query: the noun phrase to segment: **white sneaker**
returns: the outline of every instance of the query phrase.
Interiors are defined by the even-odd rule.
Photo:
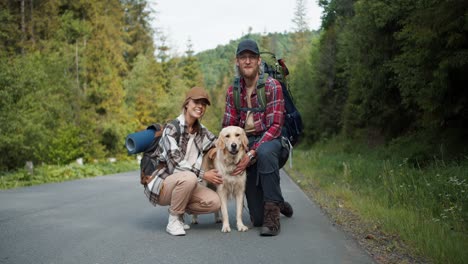
[[[168,223],[166,230],[169,234],[176,236],[184,236],[186,233],[183,226],[182,222],[179,220],[179,216],[174,216],[170,214],[169,216]]]
[[[183,226],[184,231],[185,230],[189,230],[190,229],[190,225],[186,224],[184,220],[184,215],[180,215],[182,216],[179,216],[179,220]]]

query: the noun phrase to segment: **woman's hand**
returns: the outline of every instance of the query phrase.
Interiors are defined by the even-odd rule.
[[[222,175],[217,172],[219,171],[215,169],[211,169],[213,170],[205,171],[203,178],[205,180],[213,184],[218,185],[223,183]]]

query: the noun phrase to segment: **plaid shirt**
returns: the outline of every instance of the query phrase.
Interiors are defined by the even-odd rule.
[[[254,135],[261,135],[261,139],[252,146],[251,149],[256,149],[264,142],[270,141],[281,136],[281,129],[284,123],[285,111],[284,101],[283,97],[281,84],[276,80],[268,76],[265,81],[266,108],[264,112],[254,112],[253,115],[255,131]],[[245,127],[247,113],[244,111],[237,111],[234,103],[233,86],[230,86],[227,91],[226,98],[226,106],[222,126],[224,127],[233,125],[236,126]],[[241,79],[240,88],[241,107],[248,107],[247,102],[247,93],[244,79]],[[257,92],[255,88],[250,99],[252,108],[261,107],[257,99]]]
[[[152,179],[150,183],[151,189],[145,186],[145,193],[153,204],[156,205],[162,185],[162,180],[178,171],[191,171],[197,175],[202,180],[205,172],[201,169],[203,154],[213,147],[216,139],[215,135],[211,132],[199,122],[195,125],[197,133],[194,139],[195,146],[198,151],[198,156],[194,165],[188,163],[184,158],[187,150],[187,146],[189,139],[188,127],[185,123],[185,119],[182,113],[177,119],[179,120],[180,132],[179,142],[176,141],[177,137],[177,129],[172,123],[168,123],[165,127],[158,147],[152,156],[158,156],[159,164],[158,168],[152,175]]]

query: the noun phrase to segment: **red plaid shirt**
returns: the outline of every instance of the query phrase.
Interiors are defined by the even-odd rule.
[[[285,110],[281,84],[276,80],[268,76],[265,81],[266,108],[264,112],[254,112],[253,115],[255,131],[255,135],[262,135],[261,139],[252,146],[251,149],[255,150],[264,142],[270,141],[276,138],[280,137],[282,127],[284,122]],[[243,111],[237,111],[235,107],[233,93],[233,86],[230,86],[227,91],[226,98],[226,106],[222,124],[223,127],[230,126],[239,126],[243,128],[245,127],[246,117],[247,112]],[[247,93],[244,79],[241,79],[240,84],[240,94],[241,108],[243,107],[247,108]],[[252,108],[261,107],[257,99],[257,92],[255,88],[250,99]]]

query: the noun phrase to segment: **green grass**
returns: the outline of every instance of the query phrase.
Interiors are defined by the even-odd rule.
[[[326,143],[314,145],[311,150],[295,149],[293,169],[284,167],[306,192],[311,193],[310,189],[317,189],[313,195],[334,197],[333,202],[339,201],[366,221],[378,223],[384,232],[397,235],[412,249],[415,255],[421,255],[437,263],[465,263],[468,258],[468,231],[467,227],[468,217],[468,159],[448,164],[436,159],[422,168],[415,166],[404,157],[391,155],[386,148],[370,149],[357,143],[341,142],[337,139]],[[331,200],[314,197],[323,206],[335,206],[325,204]]]
[[[0,175],[0,189],[8,189],[20,187],[29,186],[47,183],[58,182],[98,176],[123,172],[134,170],[138,170],[139,166],[135,160],[131,161],[128,160],[124,161],[119,161],[114,163],[106,162],[101,162],[83,165],[71,164],[66,166],[50,165],[43,165],[35,168],[31,175],[27,170],[23,169],[8,173],[4,173]]]

